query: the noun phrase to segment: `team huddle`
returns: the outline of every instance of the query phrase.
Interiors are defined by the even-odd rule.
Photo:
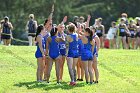
[[[98,54],[100,47],[103,47],[104,31],[104,27],[102,24],[102,20],[103,19],[99,18],[95,20],[95,24],[91,26],[89,26],[89,24],[91,17],[89,14],[86,22],[84,22],[83,17],[78,18],[76,17],[74,18],[74,22],[70,22],[65,27],[65,23],[67,20],[67,16],[65,16],[63,20],[60,24],[56,25],[52,25],[52,21],[51,17],[47,20],[45,21],[44,26],[40,24],[37,28],[36,41],[37,46],[36,57],[40,63],[41,64],[38,64],[37,76],[37,80],[42,82],[43,78],[43,72],[44,74],[44,80],[45,80],[49,83],[50,74],[52,69],[53,61],[55,61],[55,66],[57,81],[58,85],[61,82],[63,74],[63,68],[65,60],[66,57],[66,59],[69,72],[70,79],[70,85],[76,85],[76,80],[83,81],[84,74],[85,76],[86,84],[91,83],[89,84],[98,83],[99,74],[97,66],[97,60]],[[127,27],[126,18],[126,17],[121,17],[120,22],[117,27],[115,23],[116,22],[112,22],[112,26],[109,30],[107,35],[106,38],[114,41],[117,36],[119,40],[119,45],[122,41],[122,46],[124,49],[128,49],[130,47],[128,43],[128,39],[130,38],[132,39],[132,47],[134,50],[134,41],[133,39],[136,37],[134,36],[139,37],[139,31],[135,31],[139,28],[134,25],[134,23],[132,19]],[[114,42],[114,47],[115,48],[120,47],[120,45],[117,46]],[[45,64],[43,66],[42,63],[43,59],[45,60]],[[140,46],[138,42],[137,47]],[[139,19],[137,19],[137,20],[139,24]],[[126,14],[122,14],[124,15],[126,16]],[[118,33],[119,37],[117,34]]]
[[[79,23],[75,24],[71,22],[65,27],[65,25],[64,25],[67,20],[67,16],[65,16],[62,22],[56,26],[52,26],[52,20],[50,19],[46,20],[44,24],[44,27],[43,25],[39,25],[37,28],[37,31],[35,39],[36,41],[37,49],[35,55],[37,59],[38,63],[37,74],[37,81],[39,81],[39,82],[43,80],[47,81],[49,84],[50,75],[53,63],[53,60],[55,63],[55,68],[56,72],[57,84],[60,84],[61,81],[63,76],[63,68],[65,60],[66,57],[70,78],[70,84],[68,85],[76,85],[76,80],[83,81],[83,79],[84,73],[87,85],[88,83],[92,84],[94,81],[94,83],[98,83],[98,79],[99,75],[97,67],[97,61],[98,53],[100,45],[100,41],[98,37],[95,32],[96,30],[97,29],[93,26],[89,27],[90,15],[89,15],[87,19],[87,22],[84,24]],[[79,75],[77,80],[77,76],[76,66],[77,66],[77,70],[82,70],[77,72]],[[94,77],[94,73],[92,72],[95,72],[95,82],[93,78]],[[42,62],[46,61],[45,62],[45,63]],[[44,74],[44,78],[43,76]]]

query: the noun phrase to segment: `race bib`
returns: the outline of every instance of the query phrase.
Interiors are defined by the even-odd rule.
[[[66,47],[66,45],[64,44],[60,44],[60,49],[65,49]]]
[[[134,31],[130,31],[131,34],[134,34]]]
[[[101,33],[101,30],[97,30],[97,33]]]
[[[120,32],[125,32],[125,29],[120,29]]]

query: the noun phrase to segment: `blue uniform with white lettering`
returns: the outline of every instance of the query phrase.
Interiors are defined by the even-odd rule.
[[[49,55],[52,59],[56,59],[60,54],[59,44],[56,40],[56,37],[58,36],[51,36],[51,42],[49,44]]]
[[[81,39],[78,39],[78,46],[79,52],[79,56],[81,56],[82,51],[84,47],[84,44],[83,44]]]
[[[66,42],[64,41],[65,42],[61,42],[59,43],[60,55],[65,56],[66,56]],[[65,33],[61,34],[65,37],[66,37],[66,34]],[[57,34],[59,35],[57,36],[62,37],[60,33]]]
[[[86,44],[84,44],[84,48],[82,52],[81,59],[82,61],[86,61],[93,60],[92,47],[92,45],[90,43],[89,37],[87,37],[88,39],[88,43]]]
[[[38,42],[36,43],[37,49],[35,53],[35,57],[38,58],[43,57],[42,54],[42,53],[39,47],[39,43]],[[45,53],[45,41],[42,35],[38,35],[42,38],[42,47]]]
[[[73,41],[71,42],[69,42],[69,48],[68,53],[68,57],[77,58],[79,57],[78,44],[78,38],[77,40],[78,36],[76,33],[72,33],[74,34],[68,34],[72,37],[70,38],[73,38]]]

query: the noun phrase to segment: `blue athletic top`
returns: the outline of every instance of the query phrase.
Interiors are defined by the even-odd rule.
[[[89,37],[87,37],[88,39],[88,43],[86,44],[84,44],[84,49],[88,50],[92,52],[92,45],[90,43]]]
[[[83,44],[81,39],[78,39],[78,46],[79,52],[79,56],[81,56],[82,51],[84,47],[84,44]]]
[[[50,33],[48,32],[45,33],[47,34],[43,37],[45,41],[45,50],[46,48],[46,43],[47,39],[50,35]]]
[[[49,44],[49,56],[53,59],[57,58],[60,54],[59,45],[60,44],[56,41],[56,37],[58,36],[51,36],[51,42]]]
[[[66,42],[64,41],[65,42],[60,42],[59,44],[60,54],[62,55],[66,55]],[[62,35],[60,33],[58,33],[59,38],[60,37],[63,37],[61,36],[63,35],[66,39],[66,34],[64,33]]]
[[[35,56],[36,58],[43,57],[42,54],[42,53],[39,47],[39,43],[38,42],[36,43],[37,49],[35,53]],[[39,37],[40,35],[42,39],[42,47],[45,53],[45,41],[42,35],[40,33]]]
[[[83,61],[93,60],[92,47],[91,43],[90,45],[90,41],[89,37],[87,37],[88,39],[88,43],[83,45],[85,46],[84,47],[82,52],[81,59]]]
[[[70,37],[74,39],[73,40],[72,42],[69,42],[69,48],[68,53],[68,57],[78,58],[79,57],[78,48],[78,39],[77,41],[78,35],[75,33],[71,34],[68,35],[72,36]]]

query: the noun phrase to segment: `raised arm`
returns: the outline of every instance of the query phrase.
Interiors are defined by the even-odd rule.
[[[49,16],[48,20],[52,20],[52,18],[54,10],[54,3],[52,6],[51,12]]]
[[[61,25],[64,25],[65,22],[67,22],[67,17],[66,15],[63,19],[63,22],[62,20]]]
[[[86,28],[89,27],[89,24],[91,17],[89,14],[87,20],[86,24]]]

